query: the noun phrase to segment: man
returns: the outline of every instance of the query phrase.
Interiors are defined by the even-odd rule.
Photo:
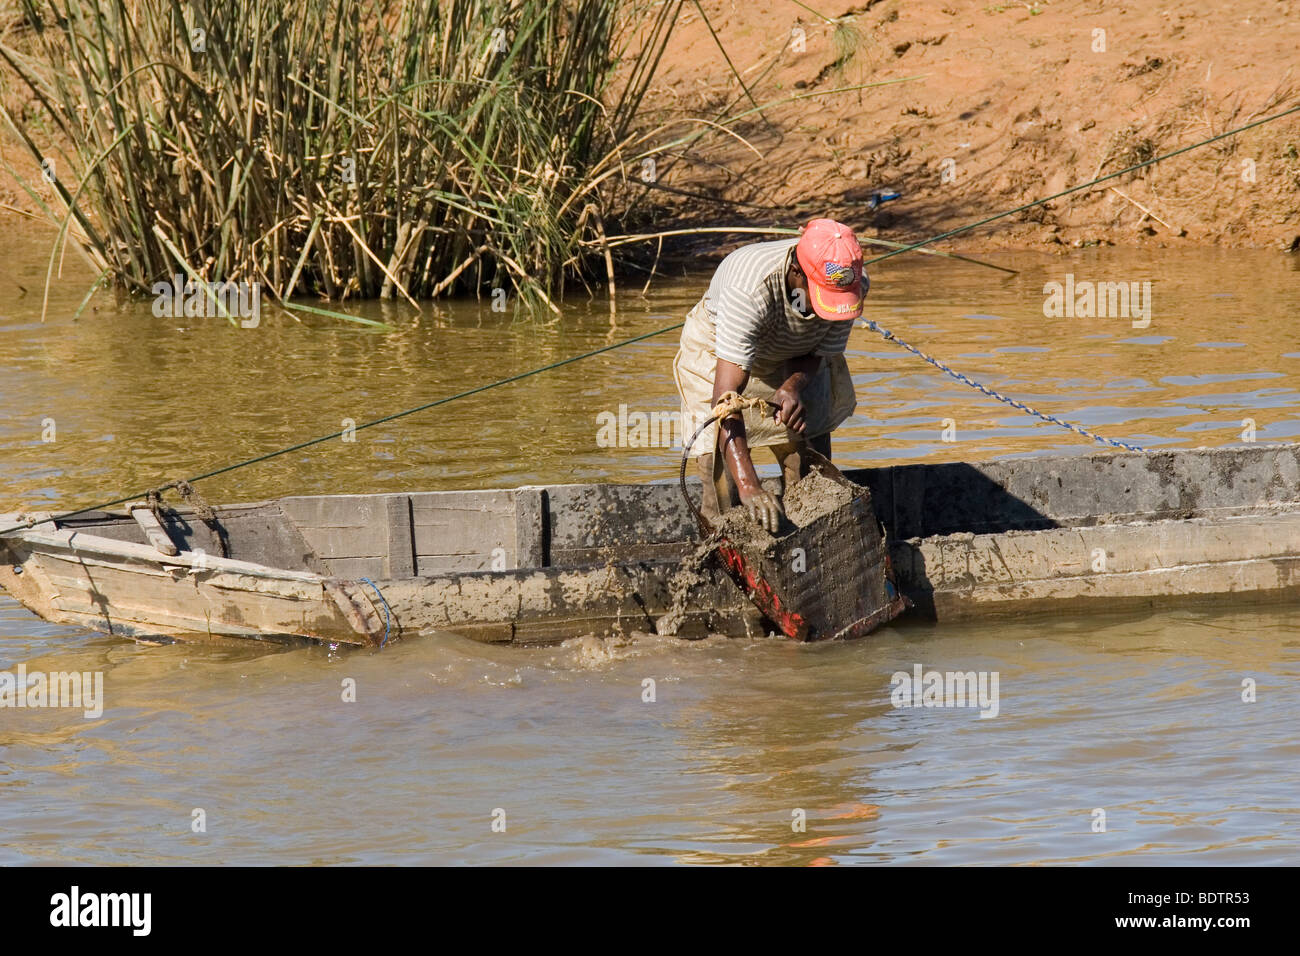
[[[829,218],[809,221],[799,238],[746,245],[729,254],[719,266],[705,295],[687,316],[673,370],[682,404],[684,432],[691,433],[727,391],[770,400],[778,407],[761,406],[734,413],[701,435],[692,449],[704,487],[703,512],[712,518],[739,502],[760,524],[775,533],[781,512],[778,500],[761,487],[751,456],[751,447],[769,446],[781,465],[786,488],[807,472],[807,463],[799,460],[800,436],[824,456],[830,456],[830,432],[851,415],[857,402],[843,353],[854,321],[860,316],[867,285],[859,242],[850,228]]]

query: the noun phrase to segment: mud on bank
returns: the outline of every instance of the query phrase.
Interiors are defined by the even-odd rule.
[[[654,224],[793,223],[814,215],[834,215],[870,233],[905,241],[931,235],[1112,172],[1300,103],[1295,51],[1300,45],[1300,3],[1269,0],[1149,5],[1081,2],[923,4],[873,0],[848,7],[811,3],[830,23],[791,1],[744,4],[707,0],[702,6],[748,91],[759,104],[798,95],[806,98],[765,110],[735,129],[754,149],[722,134],[657,165],[661,189],[652,190]],[[1288,248],[1300,243],[1300,117],[1292,116],[954,240],[952,250],[1150,244]],[[697,11],[685,12],[660,70],[650,106],[662,115],[713,115],[746,96]],[[896,189],[904,196],[872,213],[868,200],[875,189]],[[877,89],[817,96],[835,88],[916,77]],[[718,237],[708,237],[687,250],[706,250]]]

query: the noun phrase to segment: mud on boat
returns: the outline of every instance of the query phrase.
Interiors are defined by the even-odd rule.
[[[579,634],[650,631],[671,606],[669,580],[698,539],[693,516],[673,484],[552,484],[500,490],[304,496],[216,507],[207,520],[187,506],[155,512],[145,506],[63,519],[56,515],[0,515],[0,529],[24,522],[28,526],[0,537],[0,585],[40,617],[140,639],[304,639],[362,646],[439,631],[491,642],[548,643]],[[846,477],[869,488],[875,516],[883,524],[898,588],[915,606],[903,617],[947,621],[994,615],[1071,613],[1194,602],[1292,601],[1300,595],[1300,444],[846,469]],[[707,566],[697,577],[679,634],[761,634],[771,629],[721,566]]]

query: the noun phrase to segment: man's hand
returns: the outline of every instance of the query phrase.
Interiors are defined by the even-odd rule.
[[[802,397],[803,392],[821,367],[822,359],[812,354],[787,360],[785,364],[788,376],[783,383],[773,394],[771,401],[779,407],[773,416],[776,420],[792,430],[802,434],[807,428],[806,409]]]
[[[771,401],[778,407],[774,413],[774,418],[792,430],[802,433],[806,427],[806,410],[801,397],[801,389],[806,380],[803,375],[794,375],[773,393]]]
[[[760,487],[756,490],[740,492],[741,503],[751,517],[757,524],[773,534],[777,533],[782,512],[776,497]]]

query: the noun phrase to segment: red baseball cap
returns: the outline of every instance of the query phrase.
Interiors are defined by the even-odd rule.
[[[830,320],[853,320],[862,316],[864,277],[861,247],[852,229],[832,219],[820,218],[806,223],[796,247],[796,255],[801,268],[808,280],[811,303],[814,311],[820,318]]]

